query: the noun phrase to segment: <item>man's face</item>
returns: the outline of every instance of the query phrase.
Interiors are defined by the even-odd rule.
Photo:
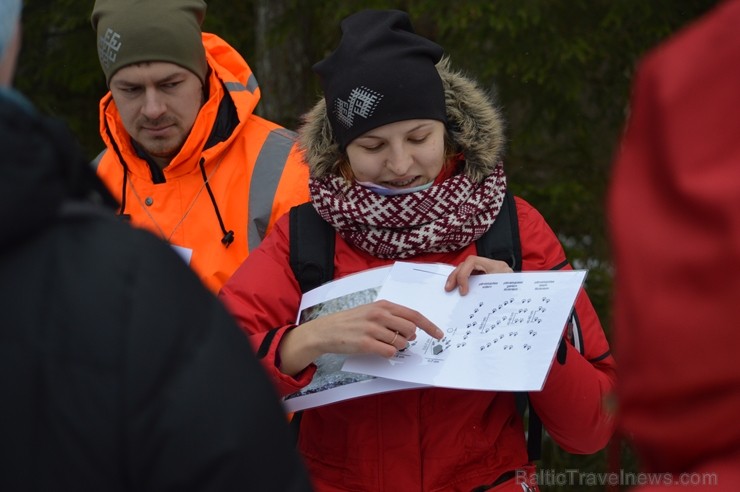
[[[184,68],[168,62],[152,62],[130,65],[118,70],[110,80],[110,89],[124,126],[129,135],[145,149],[162,168],[166,167],[174,156],[178,153],[190,132],[203,102],[203,90],[201,81],[195,74]]]

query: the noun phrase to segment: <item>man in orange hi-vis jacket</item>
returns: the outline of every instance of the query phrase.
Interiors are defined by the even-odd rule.
[[[196,272],[209,289],[215,293],[270,230],[274,221],[293,206],[308,200],[308,171],[294,145],[294,133],[253,113],[261,93],[251,69],[237,51],[216,35],[200,32],[207,5],[203,0],[180,0],[136,1],[96,0],[91,19],[96,32],[99,59],[110,90],[100,101],[100,131],[107,148],[98,159],[97,172],[120,203],[119,214],[130,219],[132,224],[150,230],[170,243]]]

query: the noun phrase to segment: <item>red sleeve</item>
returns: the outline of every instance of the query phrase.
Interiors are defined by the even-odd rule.
[[[294,392],[310,383],[316,368],[312,365],[295,377],[288,376],[279,370],[279,360],[277,349],[283,336],[294,327],[301,299],[301,291],[290,266],[289,257],[288,215],[286,214],[276,223],[275,228],[237,270],[221,289],[219,298],[234,317],[242,329],[249,335],[253,348],[277,387],[279,393],[283,396]]]
[[[574,453],[591,453],[602,449],[608,442],[614,431],[615,422],[607,406],[606,399],[613,391],[615,383],[615,362],[610,352],[610,347],[600,322],[586,291],[582,289],[577,298],[574,312],[566,332],[565,357],[556,357],[542,391],[529,393],[533,406],[548,432],[564,450]],[[567,261],[561,244],[540,213],[524,200],[517,198],[517,210],[519,220],[523,270],[572,269]]]
[[[628,437],[645,472],[697,472],[710,469],[716,481],[705,490],[737,490],[740,472],[740,426],[737,421],[737,410],[740,406],[740,367],[738,363],[740,299],[740,89],[740,35],[740,2],[736,1],[717,2],[715,10],[645,56],[635,74],[629,117],[613,166],[608,201],[612,253],[617,274],[614,285],[613,323],[615,350],[620,362],[618,393],[620,430]]]

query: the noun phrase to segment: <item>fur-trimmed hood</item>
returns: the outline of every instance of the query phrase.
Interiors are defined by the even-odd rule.
[[[446,56],[436,65],[444,86],[448,121],[447,128],[453,140],[465,157],[464,171],[473,181],[480,181],[493,171],[494,167],[503,157],[505,142],[504,132],[505,128],[503,117],[491,98],[471,79],[461,73],[450,68],[449,60]],[[325,100],[322,98],[303,118],[303,124],[299,130],[299,145],[309,166],[312,177],[319,178],[329,174],[338,174],[338,165],[342,158],[342,154],[335,140],[327,117]]]

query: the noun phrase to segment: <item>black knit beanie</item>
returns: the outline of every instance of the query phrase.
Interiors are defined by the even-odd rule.
[[[443,49],[432,41],[415,34],[408,15],[399,10],[363,10],[344,19],[341,24],[342,37],[337,49],[326,58],[313,66],[313,70],[319,75],[326,102],[328,117],[336,140],[342,150],[353,140],[368,131],[386,124],[411,119],[432,119],[446,122],[445,100],[443,86],[435,65],[443,56]]]
[[[181,66],[196,74],[203,83],[207,73],[207,65],[204,48],[202,43],[201,26],[204,19],[207,6],[204,0],[96,0],[91,17],[92,26],[96,30],[99,59],[108,84],[117,70],[131,64],[156,61],[173,63]]]

